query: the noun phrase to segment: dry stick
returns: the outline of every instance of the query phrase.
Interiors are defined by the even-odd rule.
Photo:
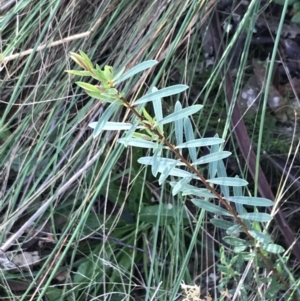
[[[79,39],[85,38],[90,36],[95,30],[96,28],[105,17],[112,11],[114,7],[109,7],[105,12],[105,14],[98,19],[89,31],[71,36],[45,45],[41,45],[37,47],[36,51],[40,51],[46,48],[50,48],[56,46],[69,42]],[[18,53],[9,55],[5,57],[4,58],[2,53],[0,53],[0,63],[3,63],[4,65],[9,61],[26,56],[31,54],[34,50],[33,48],[32,48],[25,51]]]

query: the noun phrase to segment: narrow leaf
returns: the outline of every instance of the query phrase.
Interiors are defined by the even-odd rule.
[[[120,69],[116,71],[114,76],[113,81],[116,83],[118,80],[122,75],[125,71],[126,68],[125,67],[121,67]]]
[[[162,185],[170,174],[172,170],[175,166],[175,163],[173,163],[173,165],[168,166],[161,171],[161,174],[159,178],[159,185]]]
[[[89,84],[90,83],[80,82],[76,82],[77,85],[87,91],[91,91],[100,93],[100,92],[95,85]]]
[[[134,105],[142,104],[150,101],[154,99],[161,98],[169,96],[180,93],[186,90],[189,87],[186,85],[176,85],[168,87],[167,87],[151,93],[145,95],[136,101],[135,100]]]
[[[217,160],[217,176],[220,177],[227,177],[227,174],[225,166],[223,160],[219,160],[218,162]],[[226,185],[220,185],[220,188],[222,193],[226,198],[230,196],[229,189],[230,188]]]
[[[130,78],[137,74],[154,66],[159,62],[155,60],[147,60],[149,61],[145,61],[135,66],[131,69],[126,72],[122,75],[115,79],[115,84],[118,84],[129,78]]]
[[[205,198],[215,198],[217,197],[208,190],[209,189],[203,188],[198,188],[191,185],[187,184],[185,188],[183,189],[182,194],[185,195],[194,195]]]
[[[265,245],[261,245],[260,248],[268,252],[275,254],[279,254],[284,252],[285,251],[283,247],[279,245],[275,244],[267,244]]]
[[[165,117],[161,120],[158,120],[157,123],[161,125],[176,121],[177,120],[181,119],[190,115],[192,115],[200,110],[203,106],[201,105],[193,105],[193,106],[186,108],[182,109],[180,112],[176,112],[172,113]]]
[[[217,161],[214,161],[209,163],[209,176],[210,178],[214,178],[216,176],[217,170]],[[215,144],[217,145],[212,145],[210,149],[210,153],[213,154],[219,152],[219,145]],[[218,138],[218,134],[217,134],[213,137]]]
[[[231,237],[228,236],[223,238],[224,241],[231,245],[236,246],[242,245],[246,246],[250,245],[248,244],[250,243],[245,240],[240,238],[232,237]]]
[[[244,231],[243,230],[241,226],[237,224],[232,225],[230,228],[229,227],[226,231],[227,235],[234,237],[238,237],[240,232]]]
[[[247,212],[246,211],[243,205],[238,203],[236,203],[236,209],[238,214],[242,214]],[[241,187],[233,187],[234,196],[243,196],[243,192]],[[249,230],[249,227],[248,228]]]
[[[177,145],[182,144],[183,142],[183,120],[181,119],[177,120],[175,120],[175,133]],[[175,107],[174,111],[176,112],[180,112],[182,110],[182,106],[180,102],[178,101],[176,101]]]
[[[93,138],[96,138],[100,133],[103,129],[108,120],[116,111],[120,104],[116,102],[112,102],[104,112],[97,123],[97,124],[94,129],[93,136]]]
[[[218,214],[226,216],[232,216],[232,214],[226,210],[222,208],[221,207],[207,201],[198,199],[192,199],[192,202],[198,207],[207,211],[211,212],[215,214]]]
[[[115,131],[122,130],[128,130],[134,125],[130,123],[113,122],[109,122],[109,121],[103,126],[102,130],[117,130]],[[95,129],[98,122],[93,122],[89,124],[89,128],[90,127],[94,129]]]
[[[197,178],[197,176],[189,172],[175,167],[178,163],[178,161],[173,159],[165,158],[159,158],[159,165],[158,172],[174,176],[181,177],[186,178],[184,177],[193,178]],[[153,157],[142,157],[138,159],[138,163],[145,165],[153,165],[154,160]]]
[[[219,185],[232,186],[244,186],[248,185],[248,182],[245,180],[239,178],[227,177],[217,177],[219,178],[209,179],[207,180],[208,182]]]
[[[196,139],[192,141],[188,141],[176,146],[177,149],[181,148],[192,147],[199,147],[208,146],[216,144],[220,144],[224,142],[224,140],[219,138],[199,138],[201,139]]]
[[[267,234],[263,233],[253,230],[249,230],[249,232],[253,238],[260,242],[264,244],[268,244],[273,242],[272,241],[271,237]]]
[[[160,160],[162,159],[161,156],[162,148],[163,144],[161,143],[156,146],[153,157],[153,162],[151,170],[154,177],[156,177],[158,172],[159,172]]]
[[[210,220],[211,223],[217,227],[222,229],[226,229],[225,230],[233,226],[234,224],[231,222],[221,219],[218,219],[214,218]]]
[[[234,202],[234,203],[247,205],[254,206],[265,206],[263,207],[273,206],[274,204],[274,202],[270,200],[265,198],[255,197],[236,196],[235,196],[234,197],[230,197],[226,198],[227,201]]]
[[[145,148],[153,148],[157,145],[154,142],[141,139],[133,138],[127,139],[129,138],[122,138],[118,139],[118,142],[122,144],[127,145],[138,147]]]
[[[244,219],[253,221],[262,222],[268,222],[272,220],[272,216],[270,214],[264,213],[246,213],[238,216],[242,219]]]
[[[186,185],[191,179],[189,178],[185,178],[181,179],[181,180],[177,182],[175,186],[173,186],[172,193],[173,196],[177,195],[179,192],[183,190]]]
[[[190,119],[187,117],[185,117],[184,120],[184,130],[186,141],[191,141],[195,140],[194,132]],[[197,160],[197,154],[196,147],[189,147],[188,149],[192,162]]]
[[[96,91],[89,91],[85,90],[85,93],[91,97],[99,100],[102,99],[100,100],[104,100],[103,97],[104,99],[103,95],[101,95],[100,91],[94,92]],[[114,101],[111,101],[105,100],[105,102],[110,103]]]
[[[107,64],[104,68],[104,75],[106,79],[106,80],[111,81],[113,80],[114,74],[114,70],[112,66],[107,66]]]
[[[172,165],[175,166],[181,164],[179,160],[176,160],[168,158],[160,158],[160,166],[163,167],[168,167]],[[148,156],[146,157],[142,157],[138,159],[138,163],[145,165],[153,165],[153,160],[154,160],[152,156]]]
[[[93,77],[94,78],[100,81],[101,82],[106,82],[107,80],[105,76],[105,74],[103,70],[100,70],[102,69],[98,66],[100,65],[96,65],[96,69],[92,69],[92,73],[91,73]]]
[[[70,70],[66,70],[67,73],[75,75],[84,76],[91,76],[91,73],[88,71],[84,71]]]
[[[198,179],[198,177],[187,171],[181,169],[175,168],[173,168],[170,173],[169,175],[175,176],[178,177],[184,177],[182,178],[186,177],[191,178]]]
[[[128,146],[127,142],[131,139],[136,138],[134,136],[136,132],[136,129],[139,128],[139,122],[135,122],[131,128],[127,131],[126,130],[126,134],[124,138],[123,142],[121,142],[125,147],[129,147]]]
[[[162,101],[160,98],[156,98],[152,100],[154,111],[155,116],[156,120],[161,120],[163,118]],[[152,92],[158,91],[159,90],[155,87],[153,87],[152,90]]]
[[[221,151],[219,152],[213,153],[203,156],[199,159],[193,162],[192,165],[206,164],[212,162],[218,161],[230,156],[231,154],[231,152],[225,151]]]
[[[93,69],[93,65],[91,61],[87,55],[82,51],[81,50],[79,51],[82,58],[84,62],[88,67],[91,71]]]
[[[89,66],[85,63],[83,58],[78,54],[73,52],[70,52],[70,56],[72,60],[73,60],[81,67],[86,70],[89,70]]]

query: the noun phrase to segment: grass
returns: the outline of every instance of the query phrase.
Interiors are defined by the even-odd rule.
[[[177,300],[187,298],[189,292],[181,289],[182,281],[194,288],[194,282],[206,294],[206,280],[211,273],[216,276],[219,264],[232,266],[237,272],[230,280],[229,289],[245,283],[237,300],[260,300],[269,291],[267,286],[257,281],[261,271],[245,267],[237,256],[226,248],[223,253],[218,250],[222,243],[221,233],[209,225],[209,214],[192,206],[186,197],[172,197],[169,185],[160,187],[148,171],[135,161],[143,151],[124,147],[116,143],[119,133],[109,134],[104,132],[96,139],[92,139],[88,124],[98,119],[105,109],[101,103],[88,97],[75,84],[76,79],[68,75],[65,70],[74,68],[68,52],[83,50],[98,64],[131,67],[144,60],[157,59],[160,63],[156,69],[126,82],[122,88],[133,101],[153,84],[159,87],[180,83],[193,86],[180,100],[183,104],[200,103],[206,108],[194,119],[195,129],[204,135],[213,130],[232,143],[238,158],[238,147],[232,137],[231,119],[232,107],[225,103],[224,80],[220,75],[221,69],[228,71],[227,61],[237,36],[227,38],[226,50],[220,60],[216,60],[207,73],[196,70],[205,62],[199,37],[205,25],[211,23],[210,16],[215,7],[215,1],[163,1],[159,2],[97,1],[23,1],[17,2],[1,16],[1,51],[4,58],[0,84],[1,94],[1,132],[1,223],[0,228],[1,250],[22,253],[38,251],[41,261],[25,270],[16,267],[12,270],[1,269],[3,300],[42,300],[46,295],[49,300]],[[248,31],[242,51],[242,61],[237,70],[234,88],[235,96],[243,84],[252,32]],[[255,0],[238,32],[248,27],[254,15],[262,9]],[[290,275],[290,287],[297,285],[297,275],[289,261],[283,265]],[[220,300],[226,300],[226,296],[218,291],[217,284],[209,292]],[[164,99],[166,110],[173,110],[176,98]],[[248,172],[238,160],[238,175],[246,177]],[[33,52],[6,60],[12,53],[21,53],[29,49]],[[114,119],[119,120],[125,119],[129,113],[123,110]],[[165,213],[169,203],[175,208],[171,217]],[[21,282],[26,288],[19,291],[12,280]],[[226,253],[226,262],[221,256]],[[226,284],[220,291],[225,292]],[[193,300],[201,300],[199,295]],[[259,127],[265,126],[258,121]],[[173,131],[170,127],[170,138]]]

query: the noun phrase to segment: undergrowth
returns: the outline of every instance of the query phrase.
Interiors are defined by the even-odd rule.
[[[298,297],[297,253],[294,244],[277,234],[298,218],[297,196],[287,181],[292,173],[288,168],[272,186],[275,197],[264,197],[255,176],[259,174],[258,166],[251,175],[248,157],[241,154],[241,146],[235,135],[236,124],[231,124],[237,96],[244,83],[245,68],[252,73],[249,61],[250,46],[256,16],[274,8],[271,3],[252,1],[249,6],[233,1],[223,14],[216,1],[99,1],[67,1],[26,0],[22,1],[5,1],[0,4],[1,53],[0,90],[1,195],[0,234],[1,253],[0,296],[3,300],[201,300],[272,300]],[[109,108],[103,98],[91,97],[75,84],[76,80],[96,86],[100,84],[99,78],[69,76],[64,70],[78,70],[69,56],[70,51],[77,54],[80,49],[87,53],[93,66],[113,66],[122,73],[150,60],[159,61],[156,65],[119,83],[115,87],[132,106],[126,106],[122,100],[119,107],[111,109],[110,121],[129,124],[125,131],[99,131],[98,137],[89,125],[103,119]],[[203,106],[201,110],[184,118],[184,140],[178,141],[178,119],[163,125],[165,141],[170,142],[169,148],[162,148],[162,162],[154,158],[151,143],[145,148],[134,147],[126,140],[137,121],[134,110],[136,101],[152,93],[155,86],[161,89],[178,84],[190,87],[181,93],[159,96],[163,117],[188,108]],[[247,128],[255,150],[266,150],[270,158],[285,144],[294,167],[297,159],[297,142],[292,130],[291,140],[275,139],[268,129],[276,122],[261,115],[255,116],[259,130]],[[238,215],[244,210],[259,217],[267,215],[270,222],[240,219],[252,233],[241,232],[239,219],[225,214],[227,194],[237,196],[262,197],[273,201],[270,212],[253,204],[228,203]],[[170,170],[170,164],[175,164],[176,153],[181,155],[188,161],[178,169],[193,173],[195,158],[205,160],[196,168],[205,181],[194,178],[188,183],[175,173],[159,183],[159,175]],[[248,180],[251,185],[233,188],[219,183],[209,184],[220,196],[213,199],[202,190],[216,163],[218,172],[234,181]],[[150,135],[149,142],[155,142],[158,117],[151,101],[145,105],[149,128],[140,120],[139,126],[147,127],[137,134]],[[177,144],[212,136],[219,144],[176,149]],[[228,36],[223,25],[237,14],[241,7],[243,12],[238,26]],[[242,45],[234,74],[228,63],[235,45]],[[282,208],[288,216],[288,225],[281,227],[275,219]],[[216,22],[215,15],[219,15],[221,32],[220,40],[210,31]],[[225,76],[228,72],[234,75],[232,94]],[[245,40],[239,44],[239,36],[245,35]],[[187,185],[192,191],[179,191]],[[238,123],[248,122],[246,115]],[[214,55],[205,56],[213,48]],[[266,161],[263,156],[254,162]],[[119,141],[129,143],[126,148]],[[275,63],[270,56],[269,65]],[[203,193],[195,197],[195,191]]]

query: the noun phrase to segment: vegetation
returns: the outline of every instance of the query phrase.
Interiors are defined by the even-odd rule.
[[[1,191],[1,300],[213,300],[299,300],[297,261],[300,257],[297,238],[293,232],[292,221],[297,219],[296,205],[293,200],[297,195],[288,181],[297,182],[293,169],[297,161],[297,117],[291,120],[287,96],[281,94],[274,75],[282,29],[289,6],[252,1],[248,6],[243,4],[239,22],[233,21],[238,5],[233,1],[223,9],[228,13],[223,21],[214,1],[164,1],[156,2],[134,1],[26,1],[0,3],[2,48],[1,59]],[[279,32],[269,52],[256,54],[258,48],[252,45],[257,15],[277,9],[280,13]],[[261,98],[254,115],[249,114],[252,105],[239,115],[237,105],[250,88]],[[264,158],[269,158],[279,172],[274,174]],[[288,167],[272,158],[279,153]],[[255,58],[266,62],[263,69],[251,59]],[[292,126],[292,134],[284,135],[282,128]],[[231,21],[238,26],[230,31]],[[256,86],[250,80],[254,73]]]

